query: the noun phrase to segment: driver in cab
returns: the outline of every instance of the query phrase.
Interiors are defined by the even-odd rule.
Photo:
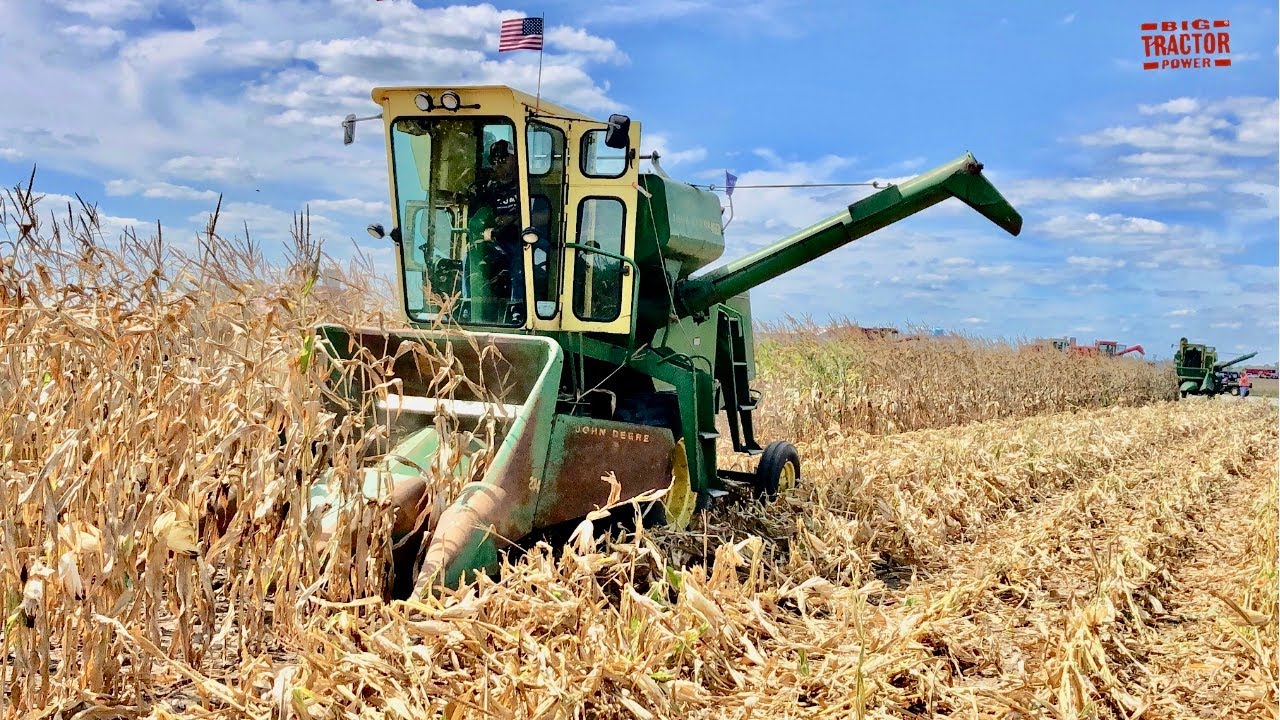
[[[510,149],[510,143],[506,140],[498,140],[492,144],[488,152],[488,159],[491,170],[487,178],[481,180],[469,187],[469,199],[472,207],[478,207],[470,219],[469,228],[472,242],[493,240],[518,242],[519,208],[519,194],[516,160]]]
[[[520,237],[520,213],[517,163],[508,140],[498,140],[489,147],[488,158],[491,170],[487,177],[473,184],[468,190],[469,204],[475,209],[468,222],[468,238],[470,242],[472,262],[483,267],[488,278],[489,292],[496,298],[510,298],[518,303],[524,300],[522,248]]]

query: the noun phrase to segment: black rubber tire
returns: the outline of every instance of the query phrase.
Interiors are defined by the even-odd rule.
[[[790,463],[794,466],[795,484],[799,484],[801,477],[800,459],[797,449],[788,441],[775,441],[767,446],[760,459],[753,481],[752,491],[755,498],[762,501],[772,501],[778,496],[780,480],[786,464]]]

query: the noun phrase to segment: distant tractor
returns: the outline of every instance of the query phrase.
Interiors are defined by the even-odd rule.
[[[1174,357],[1180,395],[1183,399],[1189,395],[1207,395],[1211,396],[1231,392],[1234,387],[1238,393],[1240,373],[1226,369],[1256,355],[1255,351],[1226,361],[1218,362],[1215,347],[1190,342],[1184,337],[1179,340],[1178,349]]]
[[[1222,370],[1215,373],[1217,375],[1216,382],[1223,392],[1234,396],[1240,394],[1240,379],[1243,373],[1231,370]]]

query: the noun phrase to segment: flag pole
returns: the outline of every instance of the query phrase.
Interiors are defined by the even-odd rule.
[[[535,102],[535,113],[540,110],[540,85],[541,81],[543,56],[545,45],[545,12],[541,15],[542,23],[542,36],[539,45],[539,61],[537,87]]]

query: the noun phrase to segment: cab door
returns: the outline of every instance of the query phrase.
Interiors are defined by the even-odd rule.
[[[616,150],[605,145],[605,129],[598,124],[576,122],[568,129],[568,184],[565,207],[565,232],[566,248],[561,289],[561,330],[628,334],[632,328],[632,305],[636,273],[630,259],[634,257],[636,214],[639,123],[631,123],[628,147]]]

